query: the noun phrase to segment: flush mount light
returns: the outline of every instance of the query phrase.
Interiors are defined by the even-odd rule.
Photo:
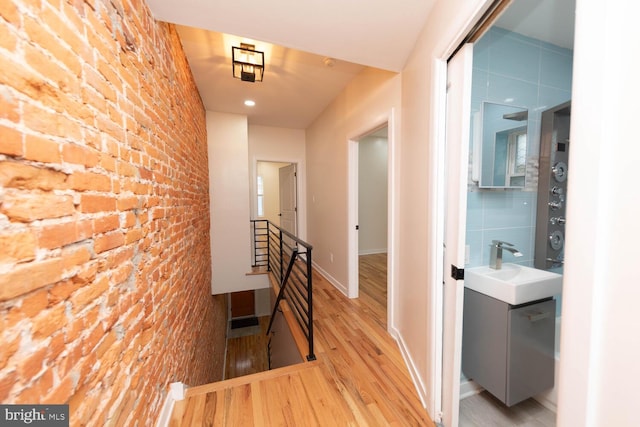
[[[232,47],[233,76],[247,82],[263,81],[264,65],[264,53],[260,51],[256,51],[254,45],[242,43],[240,47]]]
[[[245,100],[244,103],[245,106],[253,107],[256,104],[255,101],[251,100]]]

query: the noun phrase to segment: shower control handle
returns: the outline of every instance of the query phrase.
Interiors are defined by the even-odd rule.
[[[562,201],[552,201],[548,203],[549,207],[553,210],[556,210],[561,208],[562,206]]]
[[[554,225],[558,224],[559,225],[563,225],[566,223],[566,219],[563,217],[551,217],[549,220],[550,224]]]
[[[556,186],[555,186],[550,189],[551,194],[561,196],[564,192],[563,188]]]

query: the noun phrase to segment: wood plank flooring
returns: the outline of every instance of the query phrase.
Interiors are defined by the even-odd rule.
[[[231,338],[227,338],[227,351],[225,365],[225,379],[229,379],[251,374],[262,372],[268,370],[268,363],[267,348],[268,338],[265,333],[268,327],[270,316],[258,317],[259,323],[259,327],[257,333]]]
[[[379,306],[382,299],[367,295],[362,285],[360,298],[349,300],[314,270],[314,320],[317,361],[305,363],[188,389],[185,400],[176,403],[170,422],[170,426],[315,426],[353,426],[384,426],[393,425],[434,426],[422,406],[396,343],[386,331],[386,296],[384,306]]]

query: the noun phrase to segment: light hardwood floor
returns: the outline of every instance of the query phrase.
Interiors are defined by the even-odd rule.
[[[334,426],[349,425],[372,426],[404,425],[413,426],[434,426],[422,406],[396,343],[386,331],[386,301],[381,307],[381,299],[368,295],[363,286],[359,298],[350,300],[314,271],[314,324],[317,361],[305,363],[187,389],[186,399],[176,403],[170,425],[175,426],[281,426]]]
[[[256,333],[249,335],[227,338],[227,346],[225,366],[225,379],[230,379],[246,375],[262,372],[268,370],[268,363],[267,348],[268,340],[266,333],[268,327],[270,316],[258,317],[259,323],[259,327],[255,327]],[[251,330],[252,328],[246,328]]]

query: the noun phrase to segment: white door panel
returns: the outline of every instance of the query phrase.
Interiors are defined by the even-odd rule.
[[[279,169],[279,181],[280,203],[280,227],[294,235],[297,235],[297,213],[296,166],[294,163]]]
[[[448,62],[447,77],[447,95],[445,168],[445,188],[446,202],[444,226],[444,280],[443,311],[442,398],[442,424],[447,427],[456,427],[458,423],[462,336],[462,319],[464,288],[464,281],[453,278],[451,271],[453,266],[464,269],[465,251],[467,186],[469,146],[472,59],[473,45],[467,44]]]

